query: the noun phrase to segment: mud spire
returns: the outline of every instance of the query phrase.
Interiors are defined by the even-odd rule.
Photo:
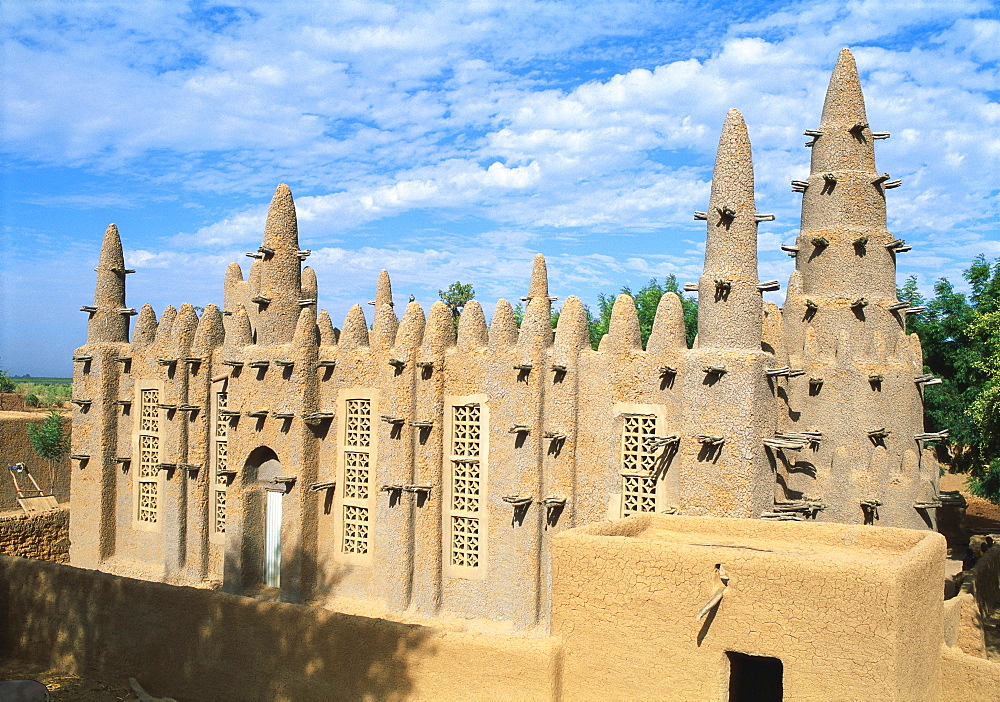
[[[459,319],[458,338],[458,348],[463,351],[469,351],[488,346],[488,332],[483,311],[479,302],[471,299],[465,306]]]
[[[291,191],[287,185],[281,183],[277,188],[270,204],[260,253],[261,283],[259,303],[258,343],[265,345],[287,344],[293,337],[299,311],[298,302],[302,286],[296,214]]]
[[[235,262],[231,262],[227,267],[224,279],[223,288],[223,309],[230,313],[234,310],[236,305],[243,302],[242,298],[245,286],[242,269],[239,264]]]
[[[154,341],[154,345],[161,349],[168,349],[172,340],[172,328],[177,316],[177,311],[172,305],[168,305],[164,310],[160,318]]]
[[[865,103],[854,57],[846,47],[841,52],[831,77],[824,104],[819,129],[812,150],[812,173],[849,169],[874,170],[874,155],[872,131],[867,121]]]
[[[204,309],[200,318],[192,346],[192,355],[204,357],[210,355],[214,349],[222,344],[225,336],[222,315],[217,306],[209,303]]]
[[[662,296],[658,305],[646,351],[653,353],[658,353],[668,349],[687,349],[683,307],[680,298],[676,293],[666,292]]]
[[[422,345],[430,350],[435,351],[455,345],[456,341],[455,329],[451,311],[445,303],[439,300],[433,303],[429,311],[427,322]]]
[[[179,356],[187,356],[190,349],[199,323],[197,314],[190,303],[183,303],[181,306],[171,331],[171,347]]]
[[[529,300],[538,297],[548,299],[549,295],[548,290],[547,269],[545,259],[542,253],[537,253],[534,258],[528,293]]]
[[[854,59],[849,50],[843,49],[831,76],[819,128],[807,132],[812,138],[811,173],[803,189],[801,230],[797,243],[796,268],[801,273],[802,293],[809,296],[856,299],[863,297],[872,301],[895,301],[895,237],[886,230],[886,189],[894,187],[889,175],[877,173],[874,155],[874,140],[888,135],[873,132],[867,121],[864,100]]]
[[[392,295],[391,283],[389,275],[386,270],[381,270],[378,277],[376,289],[375,304],[376,310],[381,309],[382,305],[394,306]]]
[[[563,354],[575,353],[590,346],[589,329],[585,309],[580,299],[574,295],[567,297],[562,307],[556,328],[554,345],[558,353]]]
[[[553,341],[553,330],[551,324],[551,302],[548,291],[547,270],[544,256],[539,253],[534,258],[528,293],[526,300],[526,310],[523,318],[518,336],[518,344],[522,349],[535,348],[543,348],[551,345]]]
[[[501,299],[497,301],[489,331],[490,346],[512,346],[517,343],[518,335],[517,322],[510,304],[507,300]]]
[[[319,342],[319,335],[316,320],[315,308],[308,307],[304,307],[300,310],[293,339],[293,346],[299,349],[315,350],[318,346]]]
[[[110,224],[106,230],[101,249],[98,266],[95,270],[97,274],[93,307],[97,309],[91,313],[88,323],[88,343],[97,343],[101,342],[122,343],[128,341],[129,317],[122,313],[125,307],[125,280],[126,274],[120,237],[115,224]]]
[[[329,313],[324,309],[319,312],[317,323],[320,336],[320,343],[325,346],[335,346],[338,342],[338,333],[333,326]]]
[[[360,348],[369,346],[369,338],[367,325],[363,310],[360,305],[353,305],[350,309],[345,319],[342,333],[340,334],[339,344],[341,348],[350,349]]]
[[[306,301],[311,300],[314,307],[318,298],[318,283],[316,273],[312,267],[307,266],[302,269],[301,276],[301,284],[300,297],[302,301]]]
[[[707,213],[707,235],[704,271],[699,283],[699,307],[698,334],[700,348],[760,348],[762,303],[757,270],[757,215],[754,197],[754,185],[751,147],[745,123],[739,111],[732,108],[727,114],[722,130],[714,169],[709,207]]]
[[[377,308],[370,335],[370,341],[373,346],[379,346],[385,348],[391,348],[395,342],[395,337],[399,326],[399,322],[391,305],[384,304]]]
[[[636,306],[633,298],[626,294],[619,294],[612,309],[608,332],[602,340],[599,346],[599,350],[636,350],[641,349],[641,335]]]
[[[242,305],[238,305],[235,311],[231,317],[230,328],[228,329],[225,337],[224,346],[225,353],[231,358],[233,354],[239,354],[246,347],[253,343],[251,327],[249,317],[246,310]]]
[[[396,347],[404,355],[421,345],[423,338],[426,320],[423,309],[418,302],[414,301],[408,303],[401,321],[395,339]]]
[[[153,307],[148,303],[143,305],[137,318],[133,340],[133,346],[140,348],[148,346],[154,342],[157,330],[157,319]]]

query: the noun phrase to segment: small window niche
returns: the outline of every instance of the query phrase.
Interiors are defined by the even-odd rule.
[[[781,702],[783,698],[783,664],[779,658],[752,655],[731,651],[726,651],[730,668],[728,702]]]

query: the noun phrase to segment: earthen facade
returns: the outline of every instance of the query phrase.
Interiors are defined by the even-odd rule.
[[[873,142],[884,136],[869,127],[853,57],[845,50],[834,71],[818,129],[811,131],[812,165],[810,179],[792,184],[803,194],[801,235],[787,250],[797,259],[783,309],[761,299],[775,284],[757,278],[757,226],[770,217],[756,212],[749,137],[740,112],[730,110],[723,127],[708,206],[705,267],[699,283],[698,341],[687,349],[680,299],[664,295],[649,342],[642,348],[635,305],[626,295],[616,301],[608,334],[591,350],[585,311],[578,297],[566,298],[554,333],[545,261],[536,257],[520,327],[507,300],[499,300],[489,326],[477,301],[466,305],[456,332],[447,306],[410,304],[398,315],[387,273],[378,279],[372,320],[355,304],[338,330],[317,306],[317,278],[299,247],[294,203],[288,186],[278,186],[247,277],[235,262],[225,272],[223,306],[166,308],[158,319],[150,305],[141,309],[130,337],[123,251],[114,224],[104,236],[86,344],[75,352],[71,561],[78,566],[173,583],[220,582],[230,593],[272,588],[283,600],[323,602],[335,596],[378,602],[391,610],[481,618],[524,628],[550,624],[553,538],[568,527],[647,512],[761,519],[798,518],[933,530],[938,473],[922,418],[923,363],[919,340],[906,332],[907,306],[896,299],[895,256],[909,248],[886,229],[886,191],[897,184],[875,169]]]

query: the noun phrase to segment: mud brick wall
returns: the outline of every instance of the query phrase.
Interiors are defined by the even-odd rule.
[[[0,553],[14,556],[65,563],[69,561],[69,512],[68,505],[58,509],[34,514],[12,514],[0,515]]]
[[[51,665],[111,681],[133,676],[153,695],[203,702],[243,700],[469,700],[558,700],[559,642],[550,638],[525,638],[454,631],[333,612],[319,608],[256,600],[215,591],[141,581],[58,564],[0,556],[0,655]]]

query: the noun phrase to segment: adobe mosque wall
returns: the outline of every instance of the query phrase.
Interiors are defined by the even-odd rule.
[[[446,305],[395,307],[388,273],[379,275],[372,319],[356,304],[339,329],[317,308],[318,282],[299,247],[294,203],[289,187],[280,184],[270,205],[264,236],[246,277],[235,262],[225,271],[223,306],[166,308],[158,319],[150,306],[141,307],[130,339],[122,246],[114,224],[105,232],[86,342],[75,355],[71,556],[73,565],[147,579],[186,584],[213,582],[234,593],[274,592],[287,601],[325,602],[336,596],[377,602],[391,610],[496,620],[523,629],[550,622],[553,538],[570,527],[647,512],[770,520],[791,518],[933,530],[939,468],[925,445],[921,395],[924,378],[919,340],[906,332],[907,307],[895,298],[895,258],[908,247],[886,229],[884,192],[895,184],[875,170],[873,140],[852,55],[844,50],[833,73],[819,128],[812,133],[812,175],[794,188],[803,191],[802,232],[789,251],[797,259],[783,308],[762,301],[762,293],[776,286],[757,277],[757,213],[750,144],[741,114],[731,109],[723,127],[708,208],[705,268],[699,282],[698,342],[687,349],[679,297],[663,295],[646,349],[642,349],[634,301],[619,296],[599,350],[590,349],[584,306],[575,295],[565,299],[554,331],[545,260],[535,257],[520,328],[509,302],[500,300],[488,325],[478,301],[467,304],[456,331]]]

